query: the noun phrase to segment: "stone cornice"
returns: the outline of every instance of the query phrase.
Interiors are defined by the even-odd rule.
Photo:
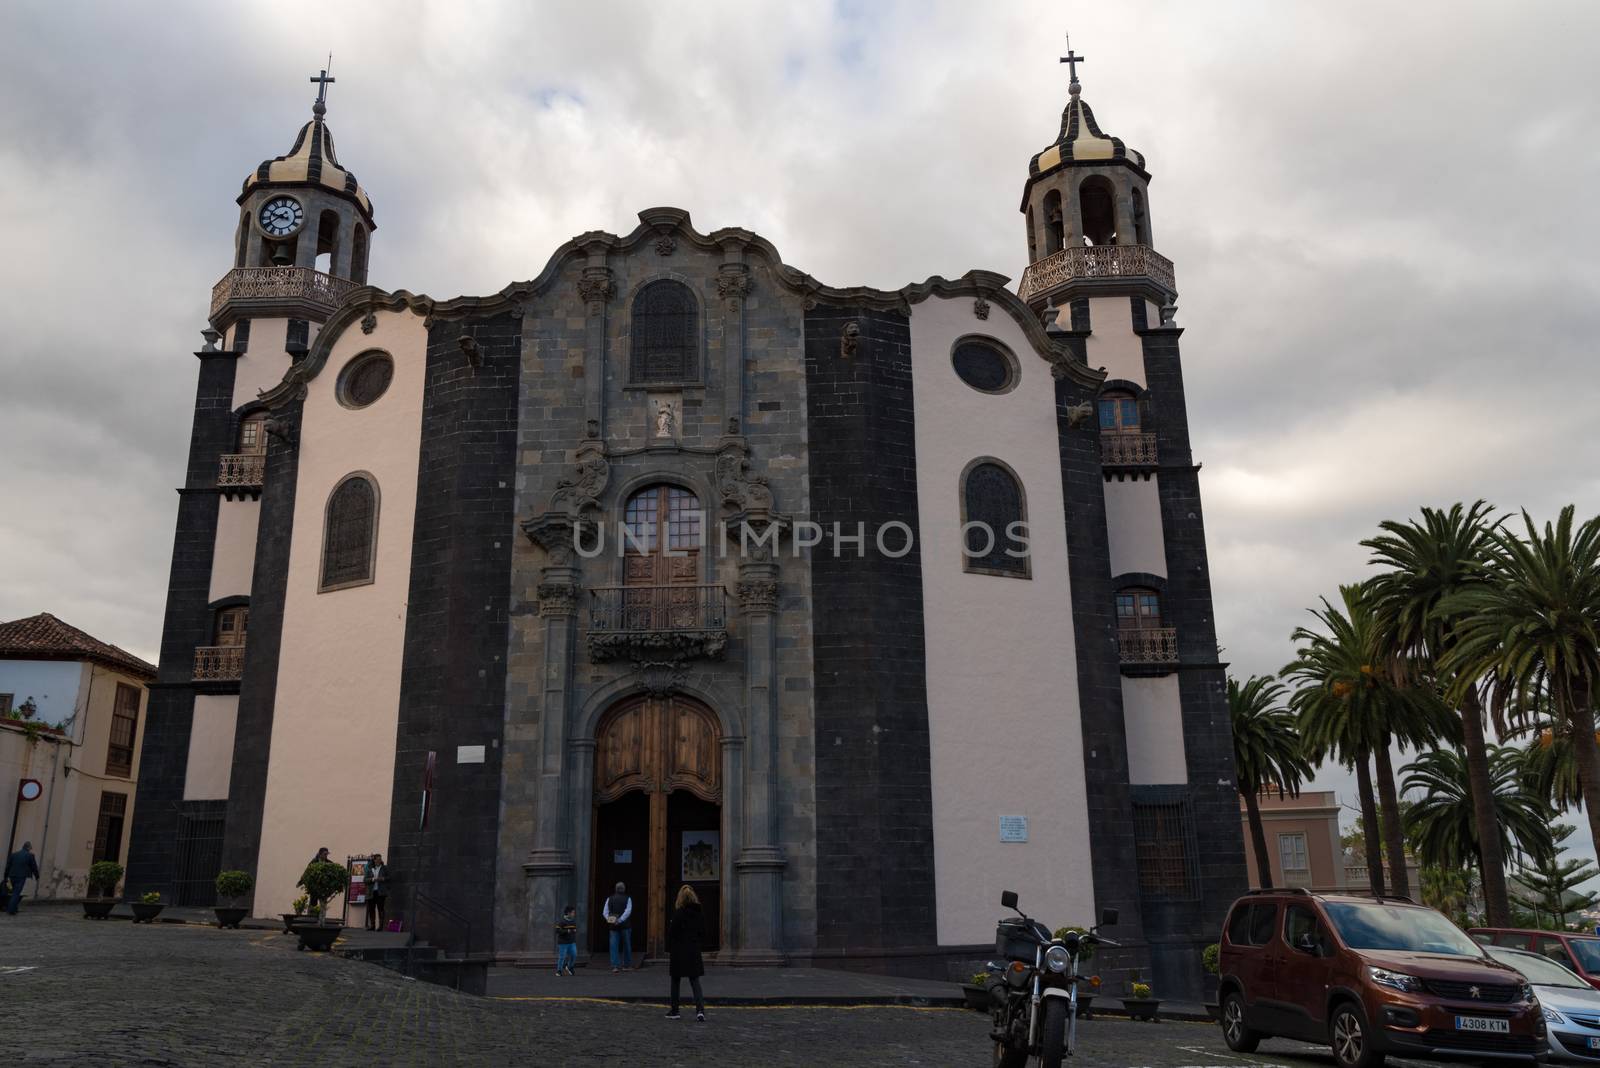
[[[388,292],[369,286],[352,290],[325,322],[304,359],[294,364],[280,384],[262,394],[261,401],[276,407],[319,373],[346,327],[372,312],[409,310],[433,323],[473,317],[520,313],[524,300],[546,294],[572,262],[599,267],[609,254],[626,254],[642,246],[652,247],[664,234],[707,253],[720,253],[727,263],[764,264],[777,282],[792,293],[810,300],[909,314],[913,305],[933,297],[972,296],[1008,313],[1023,330],[1038,355],[1053,365],[1056,371],[1089,386],[1097,385],[1105,376],[1082,363],[1047,335],[1037,316],[1009,287],[1009,277],[992,271],[973,270],[952,281],[937,275],[892,291],[863,286],[841,288],[826,285],[805,272],[786,264],[773,243],[749,230],[729,226],[704,235],[693,228],[687,210],[661,206],[639,212],[640,225],[624,236],[593,230],[570,239],[552,255],[541,273],[533,279],[511,283],[494,295],[460,296],[441,301],[404,290]]]

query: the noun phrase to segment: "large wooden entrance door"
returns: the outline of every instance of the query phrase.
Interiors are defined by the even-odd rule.
[[[700,703],[681,697],[632,699],[610,712],[600,724],[596,738],[593,907],[597,912],[617,881],[625,882],[635,904],[632,925],[635,954],[656,956],[665,953],[665,933],[671,902],[683,882],[694,886],[705,911],[708,950],[720,945],[720,888],[722,869],[720,739],[714,716]],[[594,952],[605,953],[608,939],[603,920],[591,924]]]

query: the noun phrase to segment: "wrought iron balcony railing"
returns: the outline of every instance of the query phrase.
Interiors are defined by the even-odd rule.
[[[1174,266],[1170,260],[1144,245],[1103,245],[1064,248],[1026,267],[1019,288],[1019,296],[1025,301],[1035,295],[1072,282],[1090,279],[1147,278],[1170,293],[1176,293]]]
[[[1176,627],[1158,627],[1138,629],[1123,629],[1119,631],[1118,640],[1119,661],[1123,664],[1153,664],[1176,663],[1178,659]]]
[[[349,292],[358,287],[358,283],[303,267],[263,267],[259,268],[237,268],[230,271],[214,286],[209,317],[215,320],[223,309],[231,303],[259,304],[269,306],[287,304],[308,305],[325,313],[331,313]]]
[[[242,453],[221,455],[217,483],[218,487],[257,488],[263,485],[266,457],[264,453]]]
[[[241,679],[245,645],[237,645],[202,647],[196,647],[193,677],[194,681],[236,681]]]
[[[628,658],[639,660],[679,660],[699,657],[720,658],[727,643],[727,594],[723,586],[705,585],[697,586],[645,586],[594,588],[589,591],[588,645],[592,661]]]
[[[1123,432],[1102,431],[1100,438],[1100,444],[1102,464],[1106,466],[1153,466],[1157,464],[1158,451],[1156,434],[1148,432]]]

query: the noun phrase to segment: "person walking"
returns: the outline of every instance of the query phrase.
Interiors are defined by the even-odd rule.
[[[388,894],[389,871],[380,854],[374,853],[370,859],[366,873],[367,897],[366,930],[383,931],[386,927],[386,901]]]
[[[634,906],[626,891],[625,883],[619,881],[615,886],[613,894],[607,898],[603,910],[603,916],[609,928],[609,945],[612,973],[617,974],[625,967],[632,968],[631,928],[628,924]]]
[[[556,973],[559,977],[564,974],[570,976],[575,975],[576,946],[577,926],[575,905],[567,904],[562,915],[555,924],[555,930],[557,953]]]
[[[11,854],[8,859],[5,873],[10,882],[10,893],[6,903],[6,913],[13,916],[17,914],[25,882],[29,877],[39,880],[40,870],[36,858],[32,852],[30,841],[25,841],[19,850]]]
[[[681,1018],[679,1011],[681,979],[688,978],[696,1004],[696,1021],[705,1022],[704,1001],[701,980],[704,970],[701,948],[703,936],[703,915],[698,896],[691,886],[684,884],[676,897],[673,917],[669,923],[667,940],[670,956],[671,998],[667,1019],[676,1020]]]

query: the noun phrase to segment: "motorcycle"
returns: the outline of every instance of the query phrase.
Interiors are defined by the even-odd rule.
[[[1118,909],[1103,909],[1100,924],[1086,932],[1069,932],[1065,938],[1055,938],[1046,926],[1018,910],[1018,894],[1009,890],[1002,893],[1001,906],[1017,912],[1018,918],[1004,917],[997,924],[996,953],[1000,959],[987,964],[992,977],[987,985],[993,1005],[991,1034],[996,1068],[1025,1068],[1031,1058],[1037,1055],[1041,1068],[1057,1068],[1075,1051],[1079,985],[1099,985],[1098,977],[1079,975],[1079,959],[1085,949],[1096,944],[1119,945],[1097,934],[1099,928],[1117,924]]]

